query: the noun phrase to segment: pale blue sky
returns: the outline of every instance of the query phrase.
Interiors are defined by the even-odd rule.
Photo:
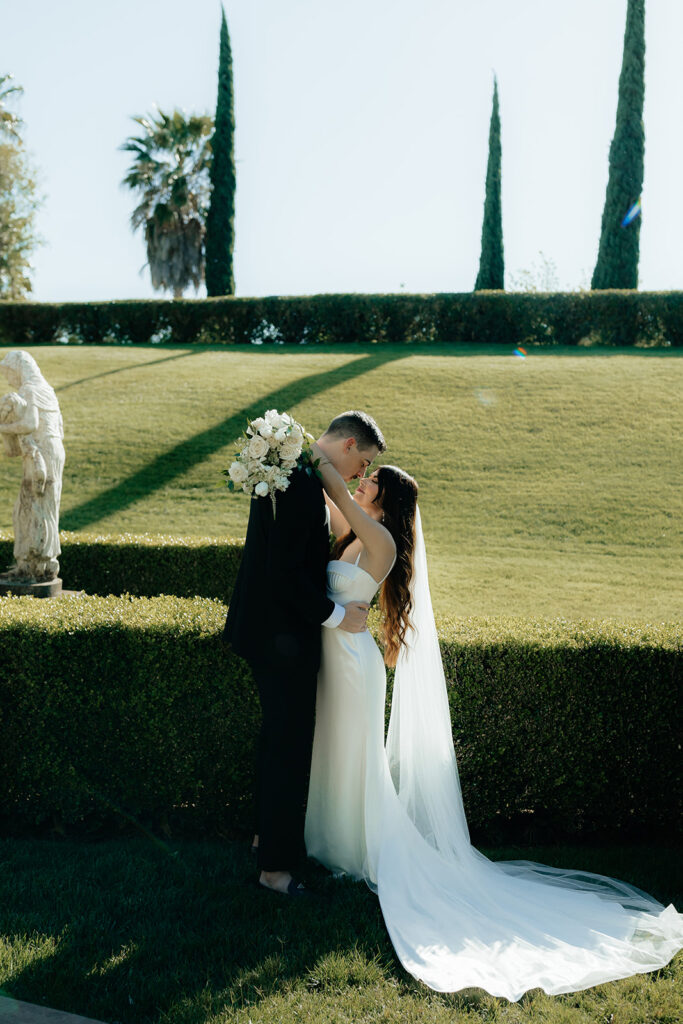
[[[478,266],[493,69],[499,78],[502,122],[504,235],[507,279],[536,262],[540,250],[557,264],[560,287],[587,285],[594,265],[607,177],[607,157],[614,124],[627,0],[285,0],[225,0],[234,56],[238,176],[235,270],[238,295],[301,294],[330,291],[466,291],[472,289]],[[34,297],[40,300],[108,299],[153,296],[142,241],[128,226],[134,196],[119,187],[130,157],[116,148],[134,130],[130,115],[179,106],[189,112],[214,112],[220,16],[219,0],[117,0],[117,4],[79,0],[24,0],[3,10],[0,66],[25,87],[19,110],[26,122],[26,141],[41,171],[46,200],[38,225],[48,244],[35,255]],[[681,167],[683,163],[683,78],[680,61],[683,5],[679,0],[647,0],[646,153],[640,284],[649,290],[683,286]]]

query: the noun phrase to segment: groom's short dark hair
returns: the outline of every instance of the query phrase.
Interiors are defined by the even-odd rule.
[[[379,453],[383,453],[386,449],[386,443],[383,435],[374,419],[366,413],[358,410],[351,410],[343,413],[334,418],[325,432],[325,436],[344,437],[353,437],[356,441],[359,449],[366,450],[374,445],[378,448]]]

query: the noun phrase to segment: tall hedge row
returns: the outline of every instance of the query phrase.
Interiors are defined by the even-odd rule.
[[[62,551],[60,558],[60,573],[65,589],[103,596],[128,594],[134,596],[151,597],[165,594],[190,598],[196,596],[229,600],[235,582],[243,547],[243,541],[231,539],[221,541],[211,538],[143,534],[93,535],[62,531],[60,535]],[[13,540],[0,531],[0,572],[12,563]]]
[[[248,667],[220,643],[226,607],[208,599],[73,597],[49,601],[0,598],[0,831],[102,833],[141,827],[168,835],[231,835],[251,827],[254,745],[260,714]],[[676,700],[681,681],[681,635],[674,625],[585,622],[465,619],[439,622],[455,742],[468,821],[478,835],[496,836],[530,822],[537,838],[595,829],[674,829],[681,820],[681,766],[678,748]]]
[[[683,345],[683,292],[615,291],[541,294],[484,291],[469,293],[410,295],[331,294],[306,297],[218,298],[190,300],[155,300],[90,303],[0,303],[0,344],[17,347],[53,342],[100,344],[171,342],[176,344],[309,343],[502,343],[516,345]]]

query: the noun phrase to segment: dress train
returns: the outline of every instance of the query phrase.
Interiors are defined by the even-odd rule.
[[[567,993],[663,967],[683,945],[683,915],[627,882],[576,869],[562,869],[528,861],[491,861],[471,845],[460,791],[443,670],[426,580],[426,559],[418,511],[414,585],[416,638],[397,667],[388,740],[384,743],[385,668],[381,654],[370,633],[353,634],[324,628],[305,838],[308,854],[335,873],[362,879],[377,893],[390,939],[405,969],[436,991],[449,992],[475,986],[515,1002],[529,989],[539,987],[549,994]],[[336,559],[328,564],[328,594],[334,601],[371,600],[379,584],[358,565]]]

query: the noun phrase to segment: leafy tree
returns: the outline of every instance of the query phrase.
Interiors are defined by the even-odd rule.
[[[236,174],[234,156],[234,97],[231,48],[225,13],[222,8],[219,57],[218,90],[214,134],[212,138],[212,149],[213,155],[210,173],[212,189],[206,228],[206,283],[208,296],[231,295],[235,292],[233,265]]]
[[[210,193],[209,170],[211,159],[210,136],[214,121],[207,115],[186,116],[176,108],[171,115],[158,110],[158,114],[131,118],[142,130],[142,134],[129,137],[120,148],[136,154],[122,184],[139,193],[140,200],[131,217],[132,230],[143,229],[153,289],[169,289],[177,299],[191,283],[197,291],[203,279],[205,225]]]
[[[22,122],[16,113],[8,109],[7,104],[7,98],[15,93],[19,95],[23,93],[23,88],[18,85],[9,85],[13,78],[12,74],[0,75],[0,135],[8,136],[20,141],[20,129]]]
[[[640,217],[636,216],[630,224],[621,226],[625,216],[639,199],[642,191],[644,172],[644,146],[645,142],[643,121],[645,46],[645,0],[628,0],[628,5],[615,131],[609,151],[609,175],[603,212],[598,256],[592,279],[592,289],[610,288],[635,289],[638,284]]]
[[[32,253],[42,241],[35,232],[35,217],[43,198],[38,196],[35,173],[24,147],[20,133],[22,121],[7,105],[8,97],[24,92],[20,86],[6,84],[12,81],[12,75],[0,75],[0,300],[18,300],[26,297],[32,290],[32,284],[29,276]]]
[[[0,142],[0,300],[18,300],[26,297],[33,290],[30,278],[32,252],[42,242],[35,230],[35,217],[42,200],[38,195],[34,172],[21,142]]]
[[[489,148],[486,181],[483,225],[482,230],[480,265],[474,289],[504,289],[504,261],[501,190],[501,135],[497,81],[494,76],[494,86],[493,101],[489,135]]]

